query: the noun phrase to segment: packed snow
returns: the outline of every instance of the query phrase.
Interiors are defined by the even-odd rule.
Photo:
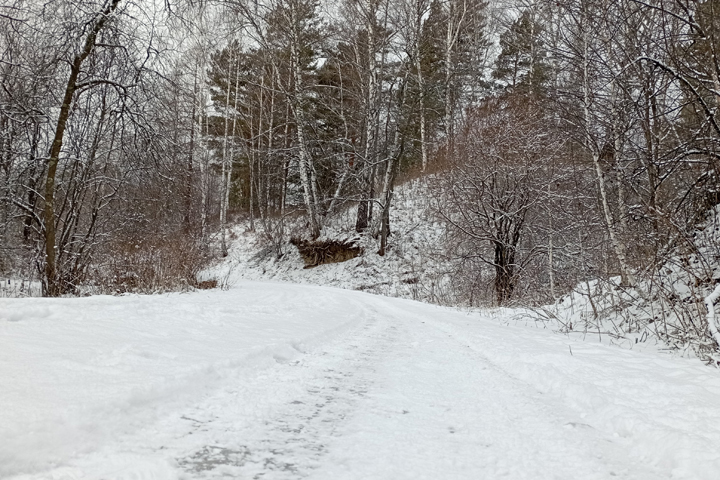
[[[214,478],[313,479],[608,479],[716,479],[720,470],[720,375],[696,360],[621,349],[473,313],[348,290],[286,284],[239,281],[229,289],[165,295],[40,299],[0,299],[0,479],[210,479]]]

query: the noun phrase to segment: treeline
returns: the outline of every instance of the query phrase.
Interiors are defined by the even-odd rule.
[[[393,191],[402,174],[439,172],[433,178],[435,214],[448,225],[448,254],[458,262],[452,278],[459,302],[505,304],[514,299],[548,301],[588,278],[618,276],[630,287],[680,249],[693,250],[692,233],[718,199],[720,75],[720,1],[577,0],[524,2],[502,7],[477,0],[348,0],[325,4],[310,0],[230,1],[147,6],[116,0],[42,3],[20,0],[0,8],[0,213],[0,270],[33,269],[42,278],[45,295],[75,293],[85,283],[111,290],[159,288],[175,281],[193,284],[211,235],[218,231],[222,255],[227,253],[229,215],[248,215],[251,228],[261,229],[279,256],[288,237],[288,219],[303,215],[305,237],[316,239],[336,212],[353,208],[355,230],[378,237],[380,255],[388,248]]]
[[[587,279],[619,276],[621,286],[638,287],[639,280],[646,282],[640,290],[657,288],[659,267],[699,253],[693,237],[711,208],[718,204],[718,168],[720,85],[720,2],[648,2],[631,0],[619,1],[535,2],[520,8],[501,35],[492,77],[504,86],[468,109],[455,143],[460,147],[451,162],[450,174],[439,184],[440,213],[449,223],[454,234],[455,255],[462,261],[459,275],[466,290],[465,299],[487,300],[487,286],[492,285],[496,304],[505,304],[514,297],[547,302]],[[696,307],[693,316],[702,315],[702,291],[711,285],[717,263],[705,251],[700,265],[686,265],[696,295],[668,294]]]

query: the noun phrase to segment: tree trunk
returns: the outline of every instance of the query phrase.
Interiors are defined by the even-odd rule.
[[[377,148],[379,121],[379,93],[378,70],[376,54],[377,54],[376,20],[377,4],[373,2],[372,7],[368,6],[367,11],[364,11],[364,25],[367,35],[367,48],[366,53],[368,60],[366,79],[366,88],[364,128],[365,142],[363,156],[360,163],[362,168],[360,189],[361,189],[356,221],[356,231],[361,232],[367,229],[372,219],[373,180],[375,164],[377,160]]]
[[[515,247],[507,245],[500,241],[494,241],[495,257],[495,287],[497,303],[498,307],[504,305],[510,300],[514,291],[515,283],[514,267]]]
[[[228,255],[228,251],[226,238],[227,208],[229,182],[227,178],[230,174],[228,151],[229,124],[230,122],[228,117],[230,108],[231,78],[230,74],[232,66],[232,49],[230,55],[230,61],[228,67],[227,90],[226,94],[224,126],[224,134],[222,152],[221,189],[220,221],[221,239],[221,254],[224,258]],[[236,71],[236,83],[237,85],[238,76]],[[234,100],[237,101],[237,95]]]
[[[233,117],[231,135],[232,140],[230,144],[230,147],[228,163],[228,169],[224,187],[224,203],[226,211],[225,215],[227,216],[227,210],[229,210],[229,199],[232,182],[233,166],[235,150],[235,143],[237,119],[239,88],[240,63],[238,62],[236,66],[236,78],[234,94],[235,94],[233,110]]]
[[[379,255],[384,256],[387,245],[387,239],[390,234],[390,216],[389,214],[391,206],[395,180],[399,170],[401,158],[404,150],[404,139],[401,134],[401,129],[400,125],[396,125],[394,135],[393,143],[384,179],[382,196],[383,200],[381,216],[380,235],[380,246]],[[406,74],[401,87],[399,111],[403,111],[406,101],[406,88],[408,75]]]
[[[196,138],[196,126],[197,104],[199,102],[198,79],[197,65],[196,65],[194,77],[192,104],[190,123],[190,141],[189,141],[187,162],[185,174],[185,201],[183,217],[183,233],[188,237],[192,232],[193,181],[194,175],[194,158]]]
[[[200,166],[201,194],[200,221],[201,221],[201,238],[204,243],[207,237],[207,224],[209,184],[210,150],[209,118],[210,117],[206,103],[204,93],[200,96],[203,100],[203,113],[201,113],[201,119],[203,115],[205,121],[204,126],[205,130],[202,136],[204,149],[203,160]]]
[[[424,2],[421,0],[416,0],[414,16],[414,46],[415,66],[419,95],[420,133],[421,160],[422,172],[426,172],[428,161],[428,156],[426,126],[425,97],[425,88],[421,62],[420,40],[422,35],[422,18],[425,13]]]
[[[28,210],[24,219],[23,234],[24,241],[28,246],[31,242],[32,230],[33,223],[38,219],[35,212],[38,197],[36,188],[38,183],[41,181],[44,171],[37,172],[38,162],[37,155],[40,133],[39,124],[35,122],[31,144],[30,161],[30,168],[28,176],[27,206]]]
[[[302,73],[300,62],[299,41],[296,23],[293,18],[293,36],[290,47],[291,51],[291,60],[293,64],[294,87],[293,92],[293,106],[296,122],[296,130],[299,152],[299,166],[301,182],[303,187],[304,200],[309,218],[311,237],[316,240],[320,235],[320,225],[317,216],[317,197],[315,185],[311,185],[314,175],[304,130],[306,122],[304,109],[301,99],[303,87]],[[293,16],[297,13],[292,10]]]
[[[448,2],[447,13],[447,23],[444,58],[445,62],[444,68],[445,72],[445,108],[444,117],[448,159],[454,157],[454,118],[455,114],[454,105],[454,81],[455,71],[453,61],[453,55],[462,29],[467,8],[466,0],[461,0],[461,6],[455,4],[454,0]]]
[[[620,240],[614,220],[610,208],[604,176],[599,160],[599,155],[593,153],[593,162],[595,166],[596,177],[600,194],[604,217],[613,248],[619,263],[621,274],[621,284],[627,286],[634,286],[635,282],[634,278],[628,266],[627,261],[625,245]]]
[[[589,42],[588,38],[589,32],[583,32],[583,111],[586,134],[586,145],[588,149],[592,150],[592,157],[596,175],[605,222],[610,237],[614,252],[618,261],[621,273],[621,284],[627,286],[634,286],[635,281],[627,263],[625,246],[619,237],[610,207],[604,175],[600,162],[600,153],[597,147],[592,147],[595,143],[591,136],[589,126],[591,120],[589,107],[590,103],[589,66]]]
[[[90,27],[90,31],[85,39],[82,51],[74,57],[65,90],[56,125],[54,137],[48,157],[45,190],[44,218],[45,244],[45,277],[43,283],[43,295],[52,297],[61,295],[65,291],[58,275],[56,260],[56,231],[54,203],[55,188],[55,181],[66,128],[69,117],[74,95],[78,86],[77,82],[83,63],[95,48],[97,36],[103,28],[109,17],[116,9],[121,0],[112,0],[96,17]]]
[[[388,164],[385,177],[382,196],[383,202],[381,215],[380,238],[380,248],[378,252],[379,256],[384,256],[387,245],[387,239],[390,233],[390,216],[389,214],[391,206],[395,180],[399,169],[400,160],[404,147],[404,140],[400,139],[399,127],[396,131],[392,154],[388,160]]]

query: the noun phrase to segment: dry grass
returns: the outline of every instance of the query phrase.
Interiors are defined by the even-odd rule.
[[[183,291],[195,288],[208,289],[217,287],[217,280],[197,281],[197,275],[210,260],[207,250],[197,242],[180,235],[137,241],[114,242],[103,255],[104,259],[93,271],[90,276],[90,282],[104,293],[153,293],[171,291]]]

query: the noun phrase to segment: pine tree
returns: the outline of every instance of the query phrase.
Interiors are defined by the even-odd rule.
[[[505,83],[509,89],[536,94],[542,92],[549,79],[549,67],[545,61],[546,51],[543,45],[543,27],[538,21],[538,16],[534,10],[529,8],[525,10],[521,14],[500,37],[501,52],[496,60],[493,77]]]

